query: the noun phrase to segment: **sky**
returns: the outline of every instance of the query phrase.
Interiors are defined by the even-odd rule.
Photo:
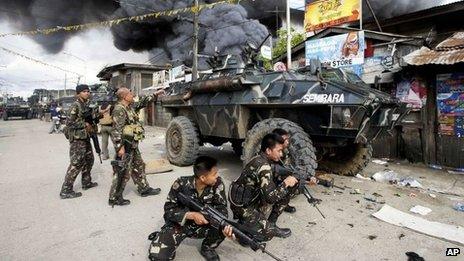
[[[124,52],[119,50],[113,45],[111,33],[108,28],[103,28],[84,31],[67,41],[64,49],[58,54],[49,54],[42,49],[42,47],[26,36],[11,36],[0,38],[0,46],[42,61],[82,75],[81,83],[86,83],[91,84],[100,82],[96,76],[99,71],[107,65],[112,65],[123,62],[144,63],[148,60],[148,53],[135,53],[131,51]],[[38,88],[53,89],[64,89],[65,73],[52,67],[48,67],[8,53],[0,49],[0,93],[7,91],[15,95],[26,97],[31,95],[33,90]],[[67,88],[75,88],[77,81],[77,76],[74,74],[67,73]],[[7,22],[0,22],[0,32],[15,32],[18,31]]]

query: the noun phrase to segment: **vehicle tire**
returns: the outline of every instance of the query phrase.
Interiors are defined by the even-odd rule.
[[[32,112],[28,112],[26,116],[26,119],[32,119]]]
[[[270,133],[277,128],[281,128],[289,132],[290,136],[289,155],[291,164],[297,169],[305,172],[313,176],[317,167],[315,148],[312,143],[310,136],[297,124],[288,120],[280,118],[270,118],[257,123],[248,132],[245,140],[243,143],[243,154],[241,158],[245,166],[259,151],[262,139],[266,134]]]
[[[347,176],[354,176],[363,170],[367,165],[370,161],[372,157],[372,148],[371,144],[365,144],[359,143],[357,144],[351,144],[342,148],[338,148],[333,156],[324,156],[319,163],[320,169],[328,172],[340,175]]]
[[[8,120],[8,115],[5,111],[2,116],[3,120],[6,121]]]
[[[168,126],[166,133],[166,141],[165,139],[167,157],[170,162],[175,165],[180,166],[187,166],[193,164],[196,159],[198,155],[199,149],[199,132],[197,128],[191,120],[184,116],[180,116],[172,119],[172,120]]]
[[[243,141],[241,140],[233,140],[235,141],[231,141],[232,147],[234,152],[236,156],[241,157],[242,155],[242,149],[243,149],[242,145]]]

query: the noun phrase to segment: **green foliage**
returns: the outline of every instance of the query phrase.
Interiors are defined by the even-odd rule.
[[[272,50],[273,58],[274,59],[280,56],[285,53],[286,53],[287,43],[287,30],[282,28],[277,31],[277,36],[278,36],[277,40],[274,45]],[[305,40],[305,36],[304,32],[299,32],[295,31],[292,27],[291,32],[292,38],[291,42],[292,48],[294,47]],[[264,61],[264,67],[269,70],[272,69],[272,61],[264,59],[260,55],[259,59]]]

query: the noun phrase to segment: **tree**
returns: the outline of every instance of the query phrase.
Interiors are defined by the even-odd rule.
[[[273,59],[274,59],[280,56],[285,53],[286,53],[287,43],[287,30],[283,28],[282,28],[277,31],[277,39],[273,47],[272,51],[272,55]],[[291,32],[292,36],[291,44],[292,48],[296,46],[305,40],[305,33],[303,32],[298,32],[293,28],[291,28]],[[260,59],[264,61],[264,67],[269,70],[272,69],[273,65],[272,66],[272,61],[264,59],[265,58],[260,57]]]

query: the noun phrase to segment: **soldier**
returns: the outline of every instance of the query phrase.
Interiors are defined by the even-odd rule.
[[[102,138],[102,152],[103,156],[102,159],[105,160],[109,159],[108,142],[110,136],[111,136],[113,120],[112,122],[112,116],[110,115],[111,105],[106,100],[100,107],[101,110],[110,109],[105,113],[104,113],[102,118],[99,121],[100,127],[100,131]]]
[[[164,206],[164,217],[166,224],[162,227],[160,232],[154,232],[148,237],[152,241],[149,250],[149,260],[170,260],[174,259],[176,249],[183,240],[187,237],[204,238],[200,251],[201,255],[208,260],[219,260],[219,257],[215,250],[224,239],[226,237],[233,238],[232,229],[229,225],[222,232],[210,226],[204,216],[199,212],[193,212],[182,202],[178,198],[178,193],[180,192],[202,204],[207,205],[221,212],[224,216],[228,215],[224,183],[220,177],[218,177],[217,161],[213,158],[206,156],[200,156],[196,160],[193,166],[194,175],[190,176],[180,177],[173,183]]]
[[[145,173],[145,164],[142,159],[141,154],[138,148],[138,143],[144,139],[144,130],[139,120],[138,114],[139,110],[145,107],[159,95],[165,92],[162,89],[156,92],[151,96],[143,96],[140,101],[132,106],[134,102],[134,97],[130,90],[124,87],[120,87],[116,93],[118,98],[118,102],[114,107],[112,114],[113,125],[113,129],[111,134],[116,153],[116,159],[124,161],[122,166],[117,165],[113,165],[114,174],[109,196],[109,204],[113,206],[116,205],[126,205],[131,204],[129,200],[123,199],[122,195],[127,182],[131,175],[139,193],[143,197],[160,194],[160,188],[153,189],[149,185]]]
[[[296,192],[298,180],[292,176],[288,176],[280,183],[276,184],[276,179],[275,175],[272,171],[271,164],[278,163],[282,155],[283,141],[279,135],[270,133],[266,135],[261,142],[261,150],[259,154],[250,160],[246,165],[239,178],[232,183],[230,196],[231,208],[235,218],[242,224],[251,230],[249,231],[254,234],[256,239],[263,241],[270,240],[273,236],[285,238],[291,235],[291,230],[288,228],[281,228],[277,227],[276,222],[278,218],[283,211],[284,207],[287,206],[290,199]],[[268,219],[266,214],[271,210]]]
[[[289,165],[290,163],[290,158],[289,151],[288,146],[289,148],[290,137],[289,133],[285,130],[281,128],[276,128],[271,132],[278,135],[284,140],[282,154],[281,160],[278,164]],[[288,204],[284,209],[284,211],[289,213],[293,213],[297,212],[295,207]]]
[[[94,126],[84,121],[84,114],[88,109],[88,103],[90,96],[90,91],[88,85],[77,85],[76,90],[77,100],[71,105],[67,119],[65,133],[70,143],[70,162],[60,194],[61,199],[73,198],[82,196],[82,193],[73,191],[73,184],[80,172],[82,176],[82,189],[86,190],[99,185],[95,182],[92,182],[90,173],[94,162],[94,158],[92,148],[90,141],[90,135],[94,130]]]

